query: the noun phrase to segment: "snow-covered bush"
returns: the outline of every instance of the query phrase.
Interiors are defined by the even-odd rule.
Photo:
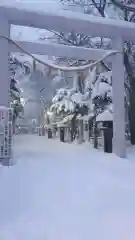
[[[76,90],[74,89],[67,89],[61,88],[56,91],[56,95],[53,97],[52,102],[53,103],[51,107],[51,111],[55,112],[56,114],[57,115],[61,114],[66,115],[74,112],[75,110],[75,103],[76,102],[72,101],[71,97]]]
[[[51,107],[51,111],[55,112],[57,114],[63,114],[63,116],[75,113],[75,114],[79,114],[78,113],[83,115],[88,113],[88,105],[86,101],[85,100],[84,95],[78,92],[77,91],[75,88],[69,89],[62,89],[64,88],[57,90],[56,94],[53,98],[52,101],[53,103]]]
[[[100,111],[98,110],[103,110],[109,105],[112,103],[112,73],[110,70],[109,72],[101,73],[98,77],[93,87],[91,98],[92,101],[95,107],[95,112]]]
[[[78,84],[77,73],[75,76],[73,80],[73,88],[62,88],[58,89],[55,96],[53,97],[52,102],[51,111],[55,113],[57,115],[61,115],[65,117],[65,115],[74,114],[72,113],[84,115],[88,114],[88,112],[93,112],[95,113],[100,110],[103,110],[112,103],[112,72],[107,72],[99,74],[99,76],[96,76],[96,67],[91,70],[88,75],[83,81],[84,88],[83,93],[79,91]]]
[[[10,56],[9,63],[10,69],[9,67],[10,73],[10,105],[13,109],[13,132],[15,129],[15,124],[17,119],[23,111],[23,106],[21,102],[21,91],[18,85],[18,81],[16,79],[16,74],[19,69],[19,73],[20,71],[20,67],[22,70],[22,66],[20,64],[15,58],[11,57]]]

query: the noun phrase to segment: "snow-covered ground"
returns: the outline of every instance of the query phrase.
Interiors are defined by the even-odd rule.
[[[68,144],[60,143],[56,140],[49,140],[44,137],[30,136],[16,136],[14,150],[14,157],[16,161],[15,165],[11,167],[0,167],[0,240],[82,240],[86,239],[99,240],[135,240],[135,164],[133,160],[133,156],[126,160],[120,159],[115,156],[96,151],[89,146],[89,144],[83,145]]]

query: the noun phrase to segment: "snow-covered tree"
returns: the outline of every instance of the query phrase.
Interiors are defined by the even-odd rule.
[[[18,62],[16,58],[10,57],[9,63],[10,65],[10,104],[13,109],[13,129],[15,125],[15,123],[17,119],[23,111],[23,106],[21,102],[21,89],[20,91],[19,87],[17,83],[17,80],[15,78],[17,71],[17,69],[21,67],[23,70],[24,72],[24,69],[22,65]]]
[[[84,13],[84,14],[88,14],[102,17],[118,19],[122,19],[126,21],[135,22],[135,6],[133,0],[129,1],[109,0],[86,0],[88,1],[80,0],[61,0],[61,2],[71,10],[76,11],[80,11]],[[135,145],[135,123],[134,125],[135,119],[135,66],[134,62],[135,58],[135,43],[126,41],[123,49],[124,55],[124,62],[127,75],[125,81],[126,91],[125,91],[128,95],[129,104],[127,104],[128,108],[129,121],[131,137],[131,143]],[[94,38],[91,36],[86,36],[76,33],[72,32],[68,34],[60,33],[56,33],[59,37],[61,43],[78,46],[92,47],[103,48],[107,49],[111,48],[111,43],[110,39],[102,38]],[[111,66],[106,62],[101,62],[107,71],[111,71]]]
[[[51,110],[53,111],[57,114],[59,114],[63,113],[63,116],[75,113],[76,114],[87,115],[89,111],[89,113],[97,114],[100,110],[104,110],[111,102],[112,104],[112,75],[111,71],[102,73],[97,76],[96,71],[96,67],[94,67],[83,80],[83,90],[81,86],[81,91],[80,88],[78,79],[78,75],[77,72],[74,76],[73,81],[73,88],[70,88],[58,89],[55,96],[54,96],[52,100],[53,104],[52,103]]]
[[[80,93],[74,88],[70,89],[66,89],[67,88],[63,89],[58,89],[55,96],[53,97],[52,101],[53,103],[51,107],[51,111],[53,111],[56,115],[60,115],[63,117],[64,117],[71,114],[74,115],[82,114],[83,115],[88,113],[88,108],[87,103],[84,99],[84,95]]]
[[[86,101],[84,100],[84,96],[83,94],[78,92],[76,88],[73,88],[69,89],[61,89],[57,90],[56,94],[52,100],[53,103],[51,107],[51,110],[55,116],[59,116],[62,121],[63,119],[63,122],[67,121],[69,122],[70,120],[71,134],[71,139],[74,140],[76,135],[76,121],[77,117],[79,114],[83,115],[88,114],[88,105]]]
[[[97,80],[94,85],[92,91],[92,101],[95,107],[96,112],[100,111],[98,110],[103,110],[112,103],[112,79],[111,81],[112,72],[110,71],[109,72],[103,73],[102,73],[98,76]]]

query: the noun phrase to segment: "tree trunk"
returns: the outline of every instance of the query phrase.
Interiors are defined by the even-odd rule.
[[[88,123],[89,131],[89,141],[92,136],[92,132],[93,124],[93,119],[89,119]]]
[[[98,146],[98,135],[97,126],[97,122],[95,120],[94,127],[94,148],[96,148],[97,150]]]
[[[134,72],[131,65],[129,60],[129,56],[128,52],[125,52],[124,55],[124,63],[125,67],[129,80],[130,85],[129,96],[129,107],[128,111],[129,121],[130,139],[132,145],[135,145],[135,81]],[[128,47],[130,46],[129,44]]]
[[[78,88],[80,89],[78,89],[80,93],[82,93],[83,95],[84,91],[84,82],[83,77],[81,72],[78,76]]]
[[[129,98],[130,104],[128,113],[129,115],[129,120],[130,136],[131,144],[134,145],[135,145],[135,78],[131,78],[133,79],[130,79],[131,85],[130,83],[131,88]]]
[[[76,132],[76,114],[75,114],[71,121],[71,141],[74,141],[75,140]]]
[[[13,120],[12,126],[13,128],[13,136],[15,134],[16,122],[16,120]]]
[[[83,143],[84,139],[84,128],[83,121],[81,118],[79,121],[79,142],[80,144]]]

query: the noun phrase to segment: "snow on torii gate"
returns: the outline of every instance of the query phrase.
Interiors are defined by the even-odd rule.
[[[69,32],[73,31],[81,33],[88,36],[107,37],[112,39],[113,46],[114,50],[122,52],[123,50],[123,40],[135,40],[135,24],[122,21],[118,21],[109,19],[105,19],[100,17],[90,17],[90,16],[78,13],[74,13],[67,11],[59,11],[58,13],[45,11],[41,12],[28,11],[28,10],[9,7],[0,7],[0,36],[10,37],[10,24],[33,27],[43,29],[48,29],[65,32]],[[125,134],[125,120],[124,97],[124,71],[123,58],[122,54],[118,54],[112,57],[112,62],[113,96],[114,112],[113,117],[114,121],[113,136],[114,136],[113,143],[113,152],[121,157],[125,157],[126,153]],[[21,47],[30,53],[35,54],[47,55],[56,56],[65,56],[72,57],[80,59],[93,60],[97,60],[103,56],[107,52],[106,50],[88,49],[80,47],[66,46],[55,44],[43,44],[23,42],[17,42]],[[18,48],[13,44],[9,44],[7,40],[3,38],[0,38],[0,79],[1,83],[0,92],[0,105],[9,106],[9,83],[8,62],[9,52],[19,52]]]

